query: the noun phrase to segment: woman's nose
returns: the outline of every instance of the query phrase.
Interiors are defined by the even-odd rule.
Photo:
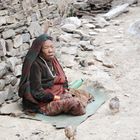
[[[53,52],[53,48],[49,48],[49,52]]]

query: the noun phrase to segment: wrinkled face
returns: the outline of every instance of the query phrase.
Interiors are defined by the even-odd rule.
[[[46,40],[48,41],[45,41],[42,47],[42,51],[41,49],[42,55],[43,55],[45,59],[49,60],[53,58],[54,58],[55,52],[54,46],[52,41],[50,40]]]

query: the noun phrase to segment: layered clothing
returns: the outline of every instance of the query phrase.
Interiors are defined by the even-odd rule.
[[[40,54],[43,43],[47,40],[51,40],[51,39],[48,35],[44,34],[35,39],[35,40],[32,45],[26,56],[24,61],[22,70],[22,74],[19,86],[19,95],[23,100],[23,106],[25,110],[31,110],[34,112],[38,112],[42,113],[46,115],[56,115],[62,113],[66,113],[74,115],[81,115],[85,113],[85,108],[87,104],[88,100],[88,98],[82,98],[86,100],[82,101],[81,101],[74,95],[72,95],[72,93],[68,88],[68,82],[64,72],[61,66],[56,57],[52,58],[54,59],[48,60],[44,59]],[[54,96],[57,95],[61,97],[61,99],[57,101],[54,101]]]

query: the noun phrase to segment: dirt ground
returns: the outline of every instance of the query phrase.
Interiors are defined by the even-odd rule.
[[[108,92],[110,98],[116,95],[120,100],[120,112],[114,115],[111,115],[108,105],[109,100],[103,105],[101,107],[94,115],[90,117],[84,122],[77,127],[77,137],[76,135],[77,140],[114,140],[112,139],[119,140],[140,140],[140,107],[139,109],[140,101],[140,49],[140,39],[128,33],[128,29],[131,24],[140,19],[140,7],[130,7],[128,13],[123,14],[116,18],[110,21],[110,25],[104,28],[104,31],[100,32],[96,37],[95,43],[96,42],[101,45],[96,49],[103,51],[109,51],[110,56],[109,57],[115,66],[113,69],[105,69],[109,74],[114,81],[117,86],[113,91]],[[66,140],[63,129],[57,130],[50,124],[46,124],[45,122],[36,121],[32,120],[22,119],[6,116],[0,116],[0,140],[42,140]]]

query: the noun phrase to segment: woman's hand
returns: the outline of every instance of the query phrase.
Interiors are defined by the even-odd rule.
[[[54,97],[54,101],[60,100],[60,96],[55,95]]]

